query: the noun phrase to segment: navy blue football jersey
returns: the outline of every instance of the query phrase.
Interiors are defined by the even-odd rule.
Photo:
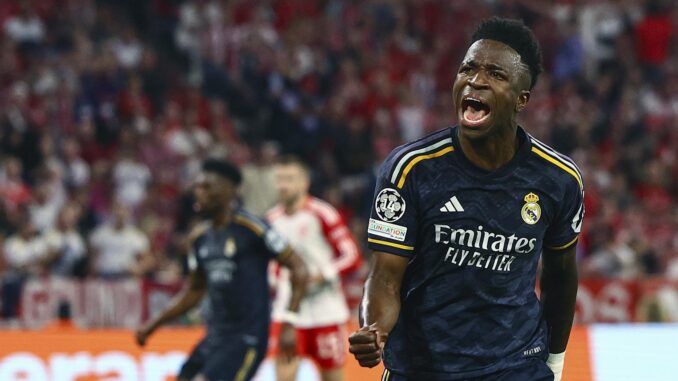
[[[511,161],[496,171],[486,171],[474,166],[460,150],[456,127],[439,131],[394,150],[380,169],[368,230],[368,244],[371,249],[409,258],[401,289],[401,311],[396,325],[390,334],[384,350],[384,363],[391,373],[427,380],[454,380],[481,376],[501,370],[522,366],[536,358],[545,359],[548,354],[546,325],[535,289],[538,262],[543,248],[564,249],[576,243],[584,215],[582,175],[571,160],[538,141],[519,128],[519,148]]]
[[[259,340],[267,338],[270,319],[270,296],[267,275],[269,260],[289,254],[291,250],[286,240],[275,231],[265,222],[239,209],[235,215],[232,223],[223,229],[215,229],[208,226],[193,242],[189,260],[190,270],[202,272],[207,282],[207,295],[210,307],[210,313],[207,321],[208,337],[222,337],[234,334],[248,334]]]

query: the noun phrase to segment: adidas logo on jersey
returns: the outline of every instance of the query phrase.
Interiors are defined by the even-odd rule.
[[[440,208],[441,213],[442,212],[462,212],[465,210],[464,209],[458,200],[456,196],[453,196],[450,200],[446,202],[444,206]]]

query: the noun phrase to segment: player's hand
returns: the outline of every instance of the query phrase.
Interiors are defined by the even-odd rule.
[[[330,280],[326,279],[322,274],[316,274],[310,276],[307,282],[306,292],[305,296],[311,296],[315,295],[320,292],[326,287],[331,284]]]
[[[142,347],[146,344],[146,342],[153,331],[151,327],[147,325],[143,325],[136,330],[135,334],[135,338],[138,345]]]
[[[293,360],[297,355],[297,347],[296,328],[291,324],[287,323],[283,323],[279,339],[279,344],[280,356],[284,360],[289,362]]]
[[[308,287],[313,287],[321,285],[325,283],[326,281],[322,274],[315,274],[317,275],[313,275],[308,278]]]
[[[349,337],[349,352],[352,353],[361,366],[371,368],[377,365],[381,362],[383,348],[388,335],[382,332],[374,325],[370,326],[366,326],[355,332]]]

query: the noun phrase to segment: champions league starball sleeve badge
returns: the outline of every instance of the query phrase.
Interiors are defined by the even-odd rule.
[[[400,219],[404,214],[406,207],[405,201],[399,193],[398,191],[392,188],[384,188],[377,196],[375,202],[375,210],[379,218],[387,222],[394,222]]]

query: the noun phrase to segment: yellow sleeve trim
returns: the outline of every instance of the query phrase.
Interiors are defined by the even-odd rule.
[[[244,226],[251,230],[258,236],[262,236],[264,232],[264,229],[258,224],[244,217],[240,216],[235,216],[235,217],[234,221],[239,224]]]
[[[249,348],[245,356],[243,363],[238,371],[234,380],[237,381],[244,381],[252,366],[257,355],[257,351],[253,348]]]
[[[284,251],[277,256],[276,260],[279,262],[284,262],[287,258],[291,256],[293,252],[293,250],[292,248],[288,246]]]
[[[579,175],[574,171],[552,156],[533,146],[531,150],[538,155],[548,161],[562,169],[571,175],[576,179],[579,184],[581,189],[583,189],[583,182]]]
[[[368,238],[368,242],[373,243],[389,246],[405,250],[414,250],[414,247],[393,243],[386,241],[370,238]]]
[[[438,151],[430,154],[418,156],[411,161],[404,169],[398,182],[397,186],[400,190],[404,185],[405,181],[408,174],[415,165],[421,161],[434,158],[439,157],[455,150],[453,146],[450,146]]]
[[[578,234],[574,239],[564,245],[560,246],[552,247],[547,247],[548,249],[555,250],[561,250],[569,247],[576,243],[579,237]]]

